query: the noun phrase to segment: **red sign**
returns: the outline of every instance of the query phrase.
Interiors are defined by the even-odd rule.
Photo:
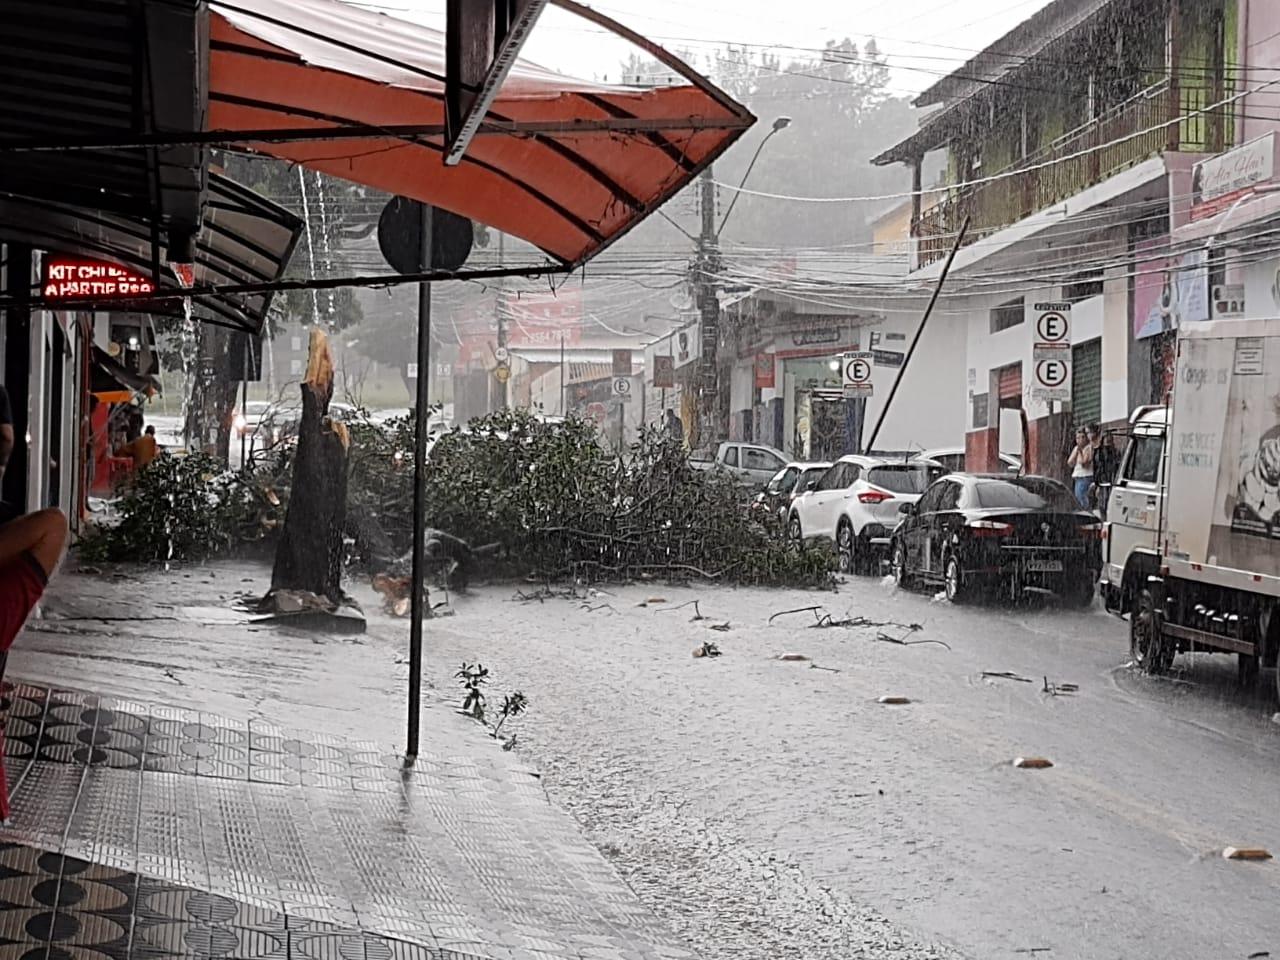
[[[499,301],[498,308],[506,324],[508,346],[545,347],[573,346],[581,342],[583,325],[582,293],[579,288],[561,290],[554,294],[547,293],[508,295]]]
[[[41,291],[46,299],[91,301],[128,299],[154,292],[153,280],[122,267],[94,260],[57,255],[46,255],[43,259]]]
[[[755,387],[760,388],[775,388],[775,362],[773,354],[761,353],[755,356]]]

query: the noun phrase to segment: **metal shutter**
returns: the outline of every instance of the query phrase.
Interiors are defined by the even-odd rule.
[[[997,380],[998,398],[1002,407],[1021,407],[1022,394],[1021,364],[1014,364],[1001,368],[997,372]]]
[[[1101,337],[1073,347],[1072,353],[1072,418],[1077,426],[1101,422]]]

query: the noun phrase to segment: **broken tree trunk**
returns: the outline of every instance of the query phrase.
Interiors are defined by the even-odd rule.
[[[293,481],[282,537],[277,549],[272,578],[271,594],[283,591],[312,593],[337,605],[343,602],[341,587],[343,532],[346,520],[348,432],[344,426],[327,418],[334,385],[334,364],[327,337],[319,328],[311,329],[308,366],[302,385],[302,414],[293,469]]]

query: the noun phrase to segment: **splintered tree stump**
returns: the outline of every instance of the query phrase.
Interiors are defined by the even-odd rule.
[[[334,385],[334,363],[328,340],[322,331],[314,327],[310,333],[308,369],[301,385],[302,412],[294,463],[291,495],[273,569],[271,595],[282,591],[310,593],[340,606],[344,599],[341,589],[343,532],[346,522],[348,433],[344,425],[327,418]]]

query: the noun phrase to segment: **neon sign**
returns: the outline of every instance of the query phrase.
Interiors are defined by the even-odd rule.
[[[152,293],[155,289],[154,283],[146,277],[122,267],[94,260],[57,255],[46,255],[43,260],[42,290],[44,298],[52,300],[99,300],[126,299]]]

